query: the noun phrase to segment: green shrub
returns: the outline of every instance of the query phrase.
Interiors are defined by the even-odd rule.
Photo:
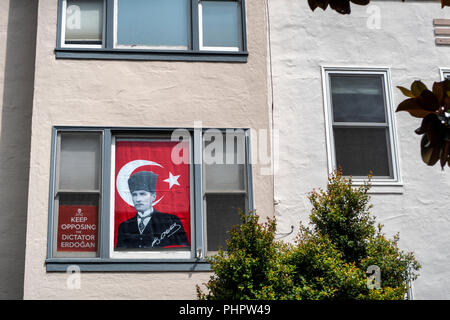
[[[227,242],[227,252],[219,248],[218,255],[208,258],[215,273],[207,284],[208,293],[203,293],[198,286],[197,291],[199,299],[214,299],[218,300],[225,299],[290,299],[290,292],[293,285],[291,275],[293,267],[283,262],[284,253],[287,249],[287,245],[274,240],[276,227],[275,220],[269,218],[267,223],[260,224],[258,215],[247,215],[240,212],[242,224],[236,227],[229,233],[230,237]]]
[[[300,225],[300,231],[294,245],[275,240],[276,226],[275,220],[270,219],[265,223],[260,223],[257,214],[241,214],[242,224],[234,227],[227,242],[227,250],[219,250],[218,254],[208,258],[214,273],[206,284],[206,293],[197,286],[198,299],[306,299],[310,300],[357,299],[404,299],[409,283],[417,278],[420,266],[412,253],[406,253],[399,249],[398,244],[399,238],[398,234],[389,240],[382,232],[383,225],[375,226],[375,217],[371,216],[368,192],[370,188],[369,182],[358,188],[351,187],[352,179],[346,179],[339,171],[330,175],[326,190],[313,191],[308,195],[313,207],[310,217],[310,227]],[[381,287],[371,288],[366,272],[370,266],[377,266],[381,272]]]

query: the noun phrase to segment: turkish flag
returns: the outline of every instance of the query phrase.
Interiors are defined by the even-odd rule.
[[[189,142],[157,141],[134,139],[136,140],[118,139],[115,145],[115,199],[114,204],[115,215],[114,246],[116,246],[119,225],[124,221],[133,218],[138,213],[134,207],[128,185],[128,179],[132,174],[142,171],[150,171],[158,175],[156,186],[156,198],[153,204],[153,209],[164,213],[176,215],[180,220],[186,233],[189,244],[191,243],[190,224],[190,177],[189,154]]]

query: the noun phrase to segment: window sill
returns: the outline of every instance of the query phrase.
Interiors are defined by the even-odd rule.
[[[372,180],[371,185],[371,187],[368,192],[370,194],[403,194],[404,192],[403,184],[402,182],[392,181],[393,182],[387,181],[376,181]],[[364,185],[364,181],[353,180],[352,182],[352,186],[357,187]]]
[[[55,258],[46,260],[46,272],[67,272],[69,266],[75,266],[79,267],[81,272],[210,272],[211,270],[210,264],[203,259],[199,260],[189,259],[191,260],[130,260],[108,259],[93,258],[91,259],[83,259]]]
[[[248,55],[247,51],[234,52],[222,51],[203,51],[181,50],[153,50],[131,49],[77,48],[55,48],[55,55],[57,59],[83,59],[106,60],[130,60],[153,61],[182,61],[215,62],[236,62],[243,63],[247,62]]]

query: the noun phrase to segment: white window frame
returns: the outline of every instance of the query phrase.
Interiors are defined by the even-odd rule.
[[[446,79],[447,78],[449,78],[450,80],[450,68],[439,68],[440,72],[440,77],[442,81]]]
[[[371,192],[376,193],[403,193],[400,166],[400,162],[398,148],[395,119],[394,114],[394,108],[391,85],[391,77],[390,68],[386,67],[335,67],[321,66],[322,78],[322,82],[324,94],[324,108],[326,139],[327,155],[328,173],[331,174],[336,169],[336,157],[333,130],[333,117],[331,99],[330,74],[357,75],[381,75],[383,80],[383,87],[385,99],[385,106],[387,127],[389,132],[390,159],[389,159],[392,172],[392,178],[378,178],[374,176],[371,181]],[[354,185],[362,185],[368,177],[361,177],[353,176],[352,181]],[[362,125],[358,121],[358,126]]]
[[[241,48],[239,47],[205,46],[203,44],[203,12],[202,8],[203,8],[202,4],[203,0],[199,0],[198,3],[198,20],[199,40],[198,38],[199,44],[199,49],[201,50],[212,51],[224,51],[237,52],[241,50]],[[240,23],[238,27],[241,31],[240,35],[241,39],[240,38],[241,43],[243,42],[242,35],[242,19],[240,19]],[[222,1],[235,2],[241,2],[238,0],[224,0]],[[241,17],[242,15],[242,3],[240,3],[241,9]],[[219,1],[221,0],[208,0],[210,1]]]
[[[106,0],[102,0],[103,2],[103,13],[102,22],[103,26],[102,33],[102,44],[66,44],[65,41],[66,22],[67,0],[62,0],[62,4],[61,27],[60,35],[61,37],[60,39],[62,48],[92,48],[90,49],[99,48],[103,48],[105,44],[106,19]]]

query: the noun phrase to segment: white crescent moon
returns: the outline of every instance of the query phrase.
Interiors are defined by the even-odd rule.
[[[116,183],[116,187],[119,194],[123,200],[131,206],[135,207],[134,206],[128,184],[128,180],[133,171],[142,166],[148,165],[152,165],[157,166],[163,168],[163,166],[155,162],[146,160],[134,160],[124,165],[120,170],[117,176]],[[162,197],[154,202],[153,201],[153,205],[155,205],[164,198]]]

